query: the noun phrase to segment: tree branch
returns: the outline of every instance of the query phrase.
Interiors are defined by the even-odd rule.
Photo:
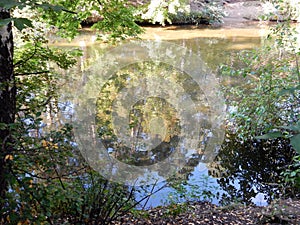
[[[30,75],[35,75],[47,73],[51,72],[49,71],[38,71],[40,72],[35,72],[23,73],[15,74],[15,76],[19,76]]]

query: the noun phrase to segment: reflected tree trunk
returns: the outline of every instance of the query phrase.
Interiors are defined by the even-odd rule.
[[[13,147],[13,143],[9,126],[7,125],[14,123],[15,118],[16,104],[16,94],[15,77],[13,71],[13,45],[12,22],[0,28],[0,210],[3,209],[3,205],[5,200],[6,194],[8,187],[8,176],[9,172],[8,168],[9,160],[13,160],[11,154]],[[7,9],[0,8],[0,20],[10,18],[10,13]]]

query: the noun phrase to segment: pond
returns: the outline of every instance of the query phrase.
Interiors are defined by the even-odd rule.
[[[226,132],[224,119],[230,105],[226,105],[220,86],[238,85],[242,78],[222,77],[218,74],[218,67],[223,64],[235,65],[235,56],[239,51],[256,49],[264,43],[268,28],[265,24],[252,23],[220,28],[202,28],[189,26],[145,27],[145,33],[141,37],[142,41],[135,44],[125,43],[114,48],[96,41],[96,36],[91,30],[85,30],[71,43],[54,37],[52,45],[65,48],[78,47],[84,51],[76,66],[65,74],[64,86],[61,94],[65,112],[71,113],[77,129],[78,146],[83,149],[89,163],[97,170],[113,180],[121,182],[125,180],[130,184],[137,182],[145,185],[140,187],[136,193],[137,201],[149,192],[154,193],[150,198],[141,202],[141,208],[147,208],[170,203],[193,200],[207,200],[220,205],[235,201],[249,204],[266,205],[274,193],[278,192],[278,170],[290,161],[292,154],[280,143],[268,143],[254,142],[241,144]],[[94,152],[94,148],[104,148],[105,152]],[[265,151],[271,146],[279,146],[269,151]],[[164,180],[171,177],[169,183]]]

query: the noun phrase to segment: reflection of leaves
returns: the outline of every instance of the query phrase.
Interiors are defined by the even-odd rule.
[[[261,136],[258,136],[255,138],[260,139],[272,139],[289,136],[289,137],[291,144],[295,150],[299,153],[300,153],[300,125],[299,121],[296,125],[282,126],[278,127],[287,131],[282,132],[280,131],[268,133]],[[290,135],[289,133],[290,131]]]
[[[187,95],[197,102],[197,90],[200,90],[198,86],[188,75],[176,70],[169,65],[160,64],[156,64],[152,62],[142,62],[124,68],[109,79],[103,87],[97,99],[97,124],[99,128],[98,132],[105,143],[114,149],[117,157],[137,163],[144,162],[151,163],[155,160],[159,160],[166,157],[176,146],[180,132],[178,114],[172,105],[162,98],[156,97],[151,97],[134,103],[128,115],[127,108],[126,101],[117,104],[118,112],[113,111],[112,105],[118,96],[118,92],[126,90],[127,96],[136,96],[135,90],[142,93],[150,88],[163,89],[171,98],[178,99],[177,93],[162,87],[151,87],[151,83],[144,82],[138,83],[138,89],[130,88],[131,82],[135,83],[141,79],[145,81],[147,77],[154,77],[158,76],[164,79],[174,82],[183,83],[183,87]],[[146,136],[150,138],[158,138],[162,141],[161,145],[156,148],[146,156],[142,154],[135,153],[134,148],[139,149],[138,147],[133,147],[138,143],[133,143],[133,146],[126,148],[120,143],[113,142],[118,139],[114,133],[112,125],[112,115],[129,119],[123,119],[128,122],[128,127],[132,136],[127,138],[137,139],[135,141],[142,140]],[[161,129],[152,127],[161,120]],[[151,133],[159,132],[156,135]]]
[[[294,152],[292,148],[291,148],[287,139],[257,140],[248,140],[241,144],[234,136],[229,136],[226,142],[225,141],[220,152],[216,159],[216,163],[211,166],[210,171],[215,172],[214,177],[223,177],[218,181],[221,186],[228,194],[223,200],[227,199],[231,202],[238,197],[242,202],[251,203],[251,198],[256,196],[257,193],[261,193],[265,194],[267,200],[271,200],[274,194],[279,187],[272,184],[277,184],[281,182],[281,178],[280,174],[283,168],[291,162]],[[226,171],[226,176],[219,176],[218,171]],[[239,188],[234,184],[238,179],[240,186]]]

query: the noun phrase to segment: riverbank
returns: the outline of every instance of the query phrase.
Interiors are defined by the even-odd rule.
[[[112,223],[116,225],[135,225],[139,224],[150,225],[194,225],[198,224],[215,225],[227,225],[231,224],[236,225],[252,225],[265,224],[274,225],[281,224],[300,225],[300,200],[295,200],[289,199],[287,200],[281,200],[275,201],[268,206],[263,207],[255,206],[244,206],[240,204],[233,204],[229,206],[217,206],[207,202],[189,203],[174,205],[167,207],[159,207],[145,211],[140,211],[122,216]]]
[[[265,15],[266,13],[263,6],[264,2],[263,4],[261,1],[232,1],[228,3],[225,3],[223,7],[224,7],[225,16],[223,19],[223,25],[221,26],[225,26],[227,27],[232,25],[236,27],[238,23],[239,24],[244,25],[248,23],[251,23],[251,21],[259,21],[261,17]]]

